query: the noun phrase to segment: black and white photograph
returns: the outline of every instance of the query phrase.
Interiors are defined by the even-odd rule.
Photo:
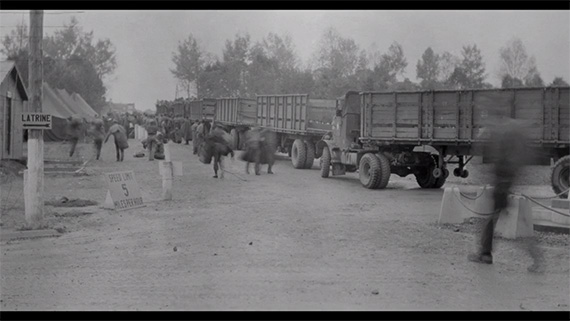
[[[570,312],[570,10],[525,10],[243,9],[133,9],[67,9],[29,10],[0,8],[0,311],[451,311]]]

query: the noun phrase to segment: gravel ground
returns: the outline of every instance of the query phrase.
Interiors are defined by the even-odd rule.
[[[313,170],[294,170],[289,161],[280,157],[274,168],[275,175],[266,175],[264,166],[262,176],[244,175],[244,162],[227,160],[227,174],[224,180],[214,179],[211,165],[201,164],[188,146],[175,144],[171,148],[173,159],[183,161],[185,175],[173,179],[173,201],[160,201],[161,185],[157,162],[133,157],[141,145],[130,139],[124,163],[115,162],[112,141],[104,146],[102,160],[89,162],[86,176],[75,177],[63,176],[46,178],[45,199],[56,200],[63,198],[104,202],[107,184],[100,173],[133,169],[147,207],[121,212],[103,210],[96,206],[71,208],[46,206],[46,225],[64,232],[61,237],[18,241],[0,244],[1,310],[468,310],[568,310],[570,303],[570,256],[566,235],[561,242],[540,238],[547,262],[545,274],[532,274],[525,271],[531,260],[516,242],[498,239],[493,265],[478,265],[467,261],[466,256],[476,245],[476,224],[461,224],[456,227],[436,226],[443,190],[423,190],[410,178],[393,177],[385,190],[364,190],[355,174],[325,179],[320,178],[316,161]],[[8,210],[3,210],[1,231],[16,230],[23,222],[22,184],[20,178],[1,185],[2,207],[8,200]],[[517,188],[536,196],[552,195],[549,185],[528,184]],[[51,144],[47,150],[55,155],[65,155],[65,144]],[[78,151],[87,160],[92,154],[91,147],[83,144]],[[477,186],[460,184],[462,189],[473,189]]]

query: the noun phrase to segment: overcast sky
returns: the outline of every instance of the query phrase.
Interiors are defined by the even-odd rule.
[[[343,36],[353,38],[361,48],[368,49],[375,43],[380,52],[386,52],[393,40],[401,44],[408,62],[405,75],[415,82],[415,66],[425,49],[430,46],[437,54],[447,50],[459,56],[462,45],[475,44],[481,49],[487,69],[488,81],[495,85],[500,83],[497,74],[499,63],[499,50],[510,38],[519,37],[527,48],[527,54],[535,56],[538,69],[547,84],[556,76],[562,76],[567,82],[570,78],[570,11],[423,11],[419,10],[397,11],[356,10],[326,11],[295,10],[285,11],[234,11],[230,10],[216,11],[100,11],[92,10],[63,14],[52,14],[47,10],[44,18],[45,34],[50,34],[74,15],[86,32],[93,30],[95,38],[109,38],[116,47],[117,69],[107,82],[108,92],[107,97],[122,103],[135,102],[137,110],[153,109],[157,99],[174,99],[176,82],[169,70],[173,65],[171,58],[177,44],[191,33],[199,40],[206,50],[220,56],[226,39],[232,39],[237,32],[250,33],[253,42],[262,38],[269,32],[290,35],[304,64],[309,59],[323,31],[329,27],[335,27]],[[5,26],[14,26],[24,20],[29,25],[29,14],[0,14],[0,33],[2,38],[10,29]]]

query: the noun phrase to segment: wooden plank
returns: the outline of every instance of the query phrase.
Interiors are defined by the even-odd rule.
[[[397,94],[398,93],[394,92],[393,97],[394,101],[393,114],[393,137],[396,137],[397,133],[397,125],[396,127],[397,120],[398,108],[397,110],[398,105],[397,100]]]
[[[431,97],[429,109],[429,125],[430,129],[429,136],[430,139],[434,138],[434,105],[435,95],[433,91],[431,93]]]
[[[555,93],[556,101],[553,105],[554,108],[552,120],[553,120],[552,136],[551,138],[556,141],[558,141],[560,137],[559,136],[558,137],[560,128],[559,129],[560,111],[560,102],[561,98],[560,89],[556,87]]]
[[[417,130],[418,132],[417,136],[420,138],[422,138],[422,130],[423,126],[422,117],[422,107],[423,97],[423,93],[420,93],[418,96],[418,105],[417,112],[418,126]]]
[[[368,123],[368,129],[367,131],[370,136],[372,134],[373,118],[373,95],[371,94],[369,94],[369,101],[367,105],[368,111],[369,114],[367,115],[369,116]]]
[[[456,95],[456,113],[455,118],[456,118],[455,122],[456,130],[456,139],[459,139],[460,133],[460,92],[457,92]]]

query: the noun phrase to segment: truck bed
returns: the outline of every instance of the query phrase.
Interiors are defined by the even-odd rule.
[[[243,98],[221,98],[217,100],[215,121],[223,124],[256,126],[257,112],[256,100]]]
[[[257,96],[257,124],[263,127],[272,129],[278,132],[303,133],[310,133],[321,134],[331,130],[331,124],[335,114],[336,100],[322,99],[309,99],[309,95],[263,95]]]
[[[570,108],[568,87],[560,87],[542,88],[526,88],[448,91],[396,92],[364,92],[360,94],[361,102],[361,139],[371,141],[387,141],[407,143],[412,142],[431,142],[463,144],[479,141],[478,137],[481,132],[486,115],[484,108],[491,106],[502,114],[527,121],[530,125],[528,131],[531,139],[542,144],[564,145],[569,143],[570,137],[569,128]]]
[[[185,115],[189,116],[190,120],[201,120],[203,119],[214,120],[215,114],[216,103],[216,99],[202,99],[200,100],[190,101],[188,105],[185,106]]]

